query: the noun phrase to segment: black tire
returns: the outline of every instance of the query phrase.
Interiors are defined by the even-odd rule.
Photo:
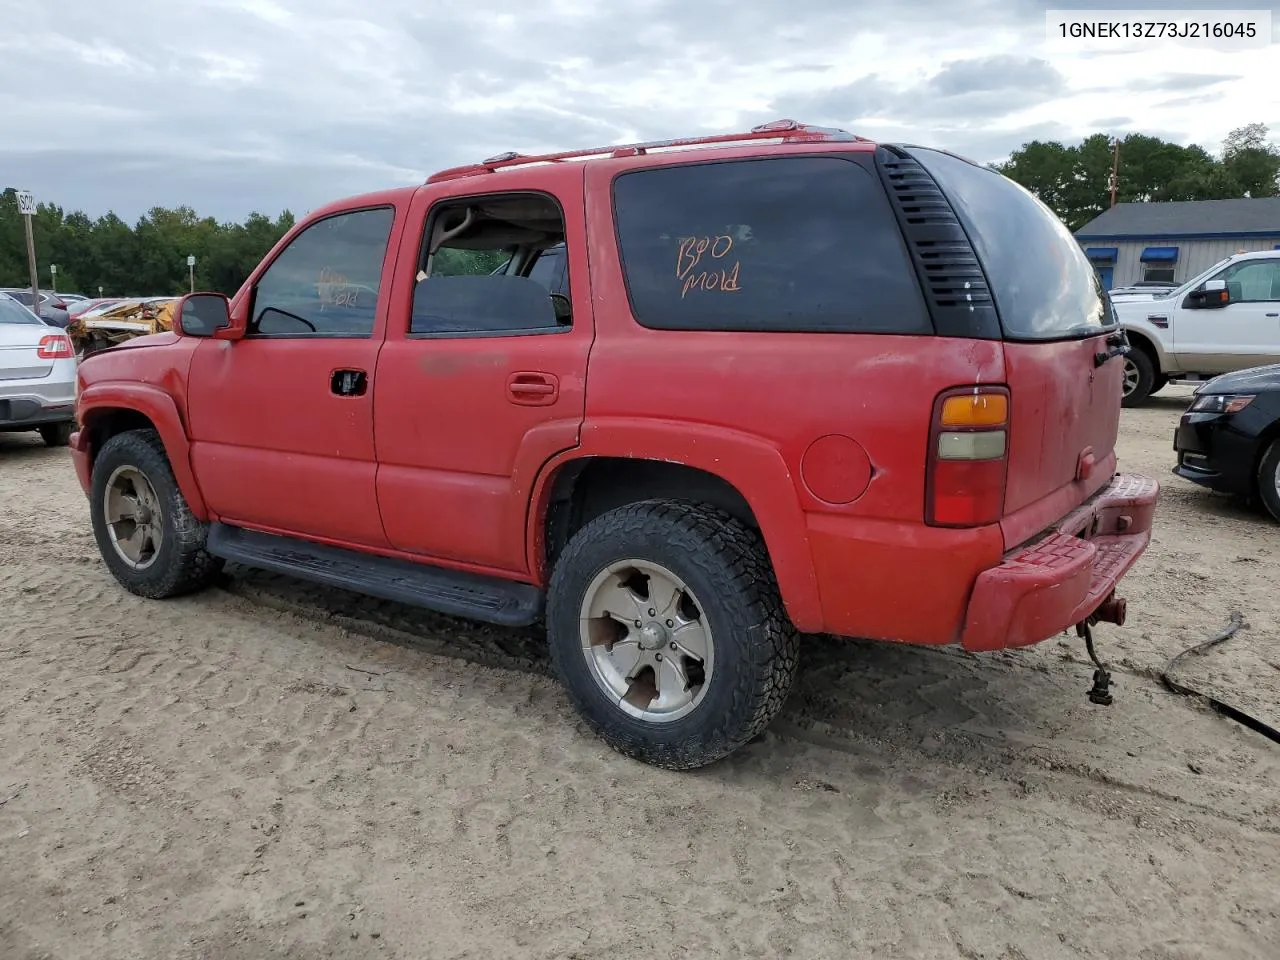
[[[90,509],[94,535],[104,562],[115,578],[129,591],[143,597],[161,599],[193,592],[211,585],[223,566],[223,561],[205,552],[208,526],[194,517],[176,482],[159,435],[151,428],[119,433],[105,443],[94,461],[91,482]],[[150,484],[160,505],[162,541],[153,561],[143,569],[133,568],[119,555],[112,541],[105,517],[105,497],[109,480],[116,468],[131,467],[142,473]]]
[[[1259,497],[1266,509],[1276,521],[1280,523],[1280,439],[1272,442],[1269,448],[1263,456],[1259,465],[1258,478]]]
[[[799,637],[783,608],[774,574],[760,535],[721,510],[682,501],[652,500],[622,506],[593,520],[574,535],[558,559],[549,585],[547,619],[551,659],[578,712],[599,736],[624,755],[667,769],[693,769],[723,758],[759,734],[782,709],[797,669]],[[701,701],[686,715],[672,722],[656,723],[628,715],[611,700],[593,677],[581,644],[579,616],[585,594],[594,578],[610,564],[628,559],[662,565],[683,580],[696,596],[711,632],[714,666]]]
[[[38,429],[39,434],[46,445],[50,447],[61,447],[69,444],[71,435],[74,430],[74,423],[68,422],[41,425]]]
[[[1139,348],[1132,348],[1124,358],[1127,372],[1130,362],[1136,372],[1136,382],[1130,391],[1122,395],[1122,406],[1128,408],[1140,406],[1145,403],[1155,387],[1156,374],[1153,362],[1146,352]]]
[[[1151,390],[1151,394],[1155,394],[1167,386],[1170,381],[1167,376],[1160,375],[1160,376],[1155,377],[1153,385]]]

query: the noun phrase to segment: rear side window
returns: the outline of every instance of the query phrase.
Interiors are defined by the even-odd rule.
[[[673,166],[622,174],[614,182],[615,219],[632,312],[640,324],[656,329],[910,334],[931,332],[931,325],[919,285],[893,213],[878,178],[854,160],[828,157],[790,157]]]
[[[912,149],[907,151],[926,168],[950,201],[983,265],[1006,337],[1015,340],[1048,340],[1091,335],[1115,324],[1114,316],[1094,268],[1071,233],[1050,209],[1025,189],[998,173],[956,157],[930,149]]]

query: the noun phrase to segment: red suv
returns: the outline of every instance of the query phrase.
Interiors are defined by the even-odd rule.
[[[1125,340],[1092,267],[1062,222],[1026,191],[994,172],[943,151],[874,143],[846,133],[782,121],[741,134],[536,156],[505,155],[433,175],[424,185],[359,196],[314,212],[279,242],[232,300],[211,293],[185,297],[173,332],[131,340],[81,364],[75,458],[104,562],[128,590],[163,598],[206,586],[227,559],[499,625],[546,623],[552,659],[575,704],[593,728],[621,752],[670,768],[694,767],[724,756],[759,732],[780,709],[795,675],[800,633],[822,632],[985,651],[1036,643],[1073,626],[1123,618],[1115,585],[1147,546],[1158,489],[1154,480],[1115,473]]]

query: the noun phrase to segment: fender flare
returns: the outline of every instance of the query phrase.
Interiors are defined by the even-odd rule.
[[[114,410],[129,410],[145,416],[154,426],[160,436],[177,483],[193,515],[202,522],[209,519],[208,511],[190,462],[190,445],[180,413],[171,395],[147,383],[108,381],[88,386],[77,399],[78,418],[83,429],[90,430],[96,417]]]
[[[743,496],[755,516],[778,581],[783,602],[797,630],[814,633],[823,627],[822,607],[807,534],[807,521],[796,491],[793,479],[779,448],[759,437],[727,428],[688,422],[603,418],[583,422],[579,446],[549,458],[537,476],[530,501],[526,533],[527,562],[536,579],[546,582],[544,524],[554,482],[561,469],[579,460],[600,457],[667,462],[701,470],[727,482]]]
[[[1165,347],[1161,340],[1152,329],[1134,324],[1125,324],[1124,329],[1134,349],[1144,349],[1144,344],[1150,348],[1149,352],[1155,361],[1156,367],[1155,373],[1158,377],[1173,367],[1171,353]],[[1135,344],[1135,340],[1142,342]]]

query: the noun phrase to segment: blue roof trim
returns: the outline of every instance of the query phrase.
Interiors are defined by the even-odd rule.
[[[1239,239],[1250,238],[1280,238],[1280,229],[1263,231],[1204,233],[1174,233],[1164,234],[1154,233],[1132,234],[1077,234],[1076,239],[1080,242],[1147,242],[1165,240]]]
[[[1090,260],[1107,261],[1115,261],[1118,257],[1118,247],[1092,247],[1085,249],[1085,254]]]
[[[1146,247],[1143,251],[1140,258],[1141,262],[1176,262],[1178,258],[1178,247],[1174,246],[1166,247]]]

